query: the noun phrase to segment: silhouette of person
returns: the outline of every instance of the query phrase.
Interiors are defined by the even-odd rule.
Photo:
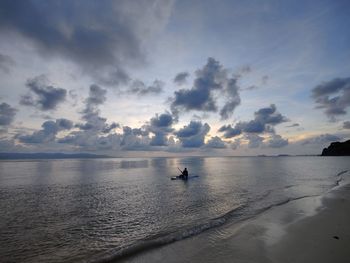
[[[188,178],[188,171],[186,167],[183,172],[182,173],[182,174],[184,178],[182,178],[187,180]]]

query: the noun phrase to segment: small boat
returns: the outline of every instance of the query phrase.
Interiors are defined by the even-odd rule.
[[[187,178],[187,179],[183,177],[179,176],[174,176],[169,179],[173,180],[182,180],[187,181],[185,180],[193,179],[199,177],[198,175],[189,175]]]

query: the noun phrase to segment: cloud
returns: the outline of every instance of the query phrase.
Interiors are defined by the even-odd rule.
[[[343,124],[343,129],[350,129],[350,121],[345,121]]]
[[[288,145],[288,139],[284,139],[279,135],[275,134],[274,133],[270,139],[267,143],[269,147],[276,148],[280,148]]]
[[[25,149],[22,145],[16,144],[14,139],[9,139],[11,140],[5,139],[0,139],[0,152],[24,152],[25,150]]]
[[[239,135],[243,132],[242,131],[240,128],[236,127],[234,128],[230,125],[225,125],[221,127],[220,127],[218,131],[219,132],[223,132],[224,134],[223,133],[224,138],[231,138]]]
[[[201,69],[196,72],[196,78],[192,89],[181,89],[175,92],[175,97],[173,102],[171,106],[174,108],[181,107],[187,110],[214,111],[218,110],[211,92],[216,89],[222,89],[222,78],[226,73],[223,69],[219,62],[212,58],[208,58],[207,64]]]
[[[3,102],[3,103],[0,104],[0,126],[7,126],[11,124],[14,120],[15,116],[18,110],[12,107],[8,104]]]
[[[131,94],[135,94],[141,96],[151,94],[160,94],[162,91],[163,93],[164,82],[163,82],[159,80],[155,80],[151,85],[147,86],[146,85],[145,83],[139,80],[134,80],[127,92]]]
[[[154,135],[151,140],[150,145],[153,146],[167,146],[168,144],[167,135],[174,130],[171,127],[174,122],[173,116],[169,113],[167,112],[160,115],[156,115],[155,117],[150,120],[150,124],[147,128],[147,130],[153,133]]]
[[[121,126],[117,123],[114,122],[108,125],[107,123],[106,126],[102,129],[102,133],[109,133],[116,128],[118,128]]]
[[[126,0],[115,1],[111,0],[97,1],[75,1],[65,0],[57,2],[53,1],[44,2],[32,0],[23,1],[17,0],[2,0],[0,4],[0,33],[4,34],[9,31],[17,33],[34,43],[40,53],[44,55],[56,55],[72,61],[99,79],[104,78],[104,84],[118,85],[121,80],[129,79],[125,69],[128,64],[134,66],[145,64],[147,41],[151,40],[166,24],[172,8],[172,1],[143,0],[135,2]],[[121,71],[125,77],[120,77]]]
[[[79,123],[74,126],[84,131],[90,131],[97,134],[100,133],[108,133],[112,131],[116,128],[120,127],[119,123],[114,123],[108,124],[107,119],[100,116],[99,106],[104,104],[107,98],[106,99],[107,90],[102,88],[96,84],[92,84],[89,88],[89,95],[85,102],[85,107],[82,113],[82,119],[86,121],[85,123]]]
[[[258,89],[260,87],[253,85],[252,85],[248,87],[243,89],[244,90],[248,90],[249,91]]]
[[[241,100],[239,94],[239,87],[237,84],[237,79],[232,78],[228,80],[228,82],[226,86],[227,101],[223,107],[220,111],[220,115],[222,120],[228,119],[231,115],[236,107],[241,103]]]
[[[67,119],[61,118],[62,119],[57,119],[56,122],[54,126],[57,131],[57,132],[61,130],[68,130],[72,129],[73,126],[73,122]]]
[[[266,124],[275,125],[288,121],[288,119],[277,112],[276,106],[273,104],[271,104],[270,107],[262,108],[255,112],[255,120],[260,122],[266,125]]]
[[[107,86],[118,87],[122,85],[127,85],[130,83],[131,79],[127,72],[123,69],[119,68],[115,69],[113,69],[109,71],[101,72],[97,73],[96,75],[95,73],[97,81],[103,85]]]
[[[241,74],[247,74],[252,72],[252,69],[250,65],[245,65],[241,67],[240,67],[238,71],[240,75]]]
[[[187,81],[188,76],[189,78],[189,73],[187,72],[182,72],[178,73],[175,77],[174,80],[173,80],[175,84],[180,85],[182,85],[186,83]]]
[[[155,117],[151,119],[151,125],[152,127],[163,128],[167,128],[171,126],[173,122],[173,120],[172,115],[168,113],[163,113],[165,114],[157,115]]]
[[[206,134],[210,131],[210,127],[207,123],[203,124],[201,122],[197,121],[191,121],[189,125],[185,126],[181,129],[175,132],[174,133],[181,142],[182,146],[186,148],[188,147],[190,148],[192,147],[196,148],[200,147],[204,145],[204,141]]]
[[[214,136],[216,137],[212,137],[205,145],[205,147],[212,148],[221,149],[226,148],[226,146],[225,142],[221,140],[218,136]]]
[[[296,123],[286,126],[287,128],[298,127],[301,125],[299,123]]]
[[[123,127],[123,132],[122,139],[120,144],[123,150],[144,150],[149,148],[150,140],[149,136],[149,131],[143,128],[133,128],[126,126]]]
[[[30,89],[30,93],[21,97],[20,104],[28,106],[33,106],[43,111],[52,110],[56,109],[61,102],[65,101],[67,92],[65,89],[60,88],[56,88],[52,86],[47,84],[48,82],[47,78],[43,75],[41,75],[27,81],[26,86]]]
[[[107,90],[102,88],[96,84],[92,84],[89,89],[89,95],[85,102],[85,107],[82,113],[82,118],[87,122],[76,124],[79,129],[86,131],[90,130],[95,133],[108,133],[120,125],[116,123],[107,124],[107,119],[100,116],[99,106],[104,104],[107,98],[106,99]]]
[[[10,68],[15,64],[14,60],[9,56],[8,55],[4,55],[0,53],[0,70],[4,72],[4,73],[8,73],[10,72]]]
[[[241,140],[240,138],[236,138],[235,140],[229,143],[230,147],[234,150],[238,149],[241,144]]]
[[[324,145],[324,144],[336,141],[340,141],[342,138],[337,135],[329,134],[322,134],[320,135],[319,135],[306,139],[301,142],[302,145],[313,144]]]
[[[45,121],[42,125],[42,129],[38,131],[33,132],[31,135],[17,135],[16,137],[20,142],[25,143],[33,144],[34,143],[45,143],[54,141],[58,132],[65,130],[69,130],[73,128],[73,122],[69,120],[65,119],[58,119],[55,121]]]
[[[228,78],[227,75],[228,70],[224,69],[222,65],[218,61],[213,58],[208,58],[206,65],[195,72],[196,77],[194,81],[192,89],[182,89],[175,91],[174,96],[172,99],[171,108],[173,113],[177,114],[182,110],[190,111],[193,110],[208,112],[218,112],[217,98],[215,97],[215,93],[219,93],[226,96],[220,96],[225,99],[224,105],[220,111],[221,118],[226,119],[231,116],[234,110],[240,103],[239,89],[236,78]]]
[[[89,96],[86,101],[87,108],[90,108],[95,107],[99,105],[102,105],[106,100],[106,96],[107,90],[104,89],[95,84],[92,84],[89,89]]]
[[[268,107],[259,109],[258,111],[254,113],[255,116],[253,120],[245,122],[244,121],[236,123],[234,127],[230,125],[224,125],[217,131],[225,133],[222,135],[226,138],[231,138],[239,135],[243,133],[257,133],[257,134],[266,132],[269,133],[274,133],[274,129],[273,126],[277,125],[284,122],[288,121],[288,119],[277,111],[276,105],[272,104]]]
[[[73,131],[71,134],[63,138],[57,140],[58,143],[67,144],[77,146],[81,149],[79,150],[87,151],[110,150],[120,150],[121,139],[121,135],[115,133],[102,136],[99,136],[94,133],[90,132]]]
[[[244,138],[248,140],[248,147],[251,148],[257,148],[263,145],[264,138],[256,134],[245,134]]]
[[[336,78],[330,81],[324,82],[312,89],[312,96],[317,104],[317,108],[324,109],[325,114],[328,116],[331,121],[334,121],[337,116],[344,115],[347,113],[347,109],[350,105],[350,78]]]
[[[266,85],[268,83],[269,77],[268,75],[264,75],[261,80],[262,85]]]
[[[117,123],[113,122],[109,124],[107,123],[107,119],[100,116],[100,111],[99,107],[104,104],[107,99],[107,90],[95,84],[94,84],[89,87],[89,96],[84,100],[85,106],[81,113],[84,123],[75,124],[75,128],[79,128],[79,131],[73,131],[66,136],[57,140],[56,142],[78,146],[83,150],[115,150],[120,149],[121,135],[115,133],[116,128],[121,126]]]

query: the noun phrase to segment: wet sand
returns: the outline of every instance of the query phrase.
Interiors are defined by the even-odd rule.
[[[341,263],[350,262],[350,185],[345,185],[330,192],[322,197],[311,197],[299,199],[280,206],[274,207],[255,217],[240,223],[226,225],[187,239],[125,259],[123,262],[233,262],[237,263],[250,262],[272,262],[276,263],[287,262],[334,262]]]

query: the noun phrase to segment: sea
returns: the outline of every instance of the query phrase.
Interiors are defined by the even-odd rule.
[[[278,205],[282,205],[296,199],[323,195],[340,184],[349,181],[350,157],[336,157],[304,156],[294,157],[196,157],[174,158],[116,158],[94,159],[30,160],[0,161],[0,262],[100,262],[115,261],[149,250],[153,250],[174,242],[178,242],[217,227],[244,221]],[[170,179],[179,174],[179,170],[187,167],[189,173],[188,181]]]

